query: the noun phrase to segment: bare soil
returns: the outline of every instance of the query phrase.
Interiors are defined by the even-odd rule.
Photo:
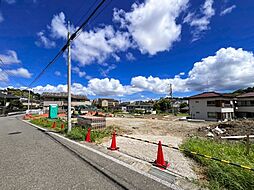
[[[197,132],[197,135],[200,136],[206,136],[208,132],[209,132],[213,133],[215,138],[219,138],[222,136],[241,136],[249,134],[249,135],[253,135],[254,133],[254,120],[250,120],[246,119],[247,120],[237,120],[219,123],[215,123],[211,124],[208,126],[204,127],[200,127]],[[215,131],[215,127],[216,128],[222,129],[223,133],[219,133]]]
[[[115,126],[121,128],[126,131],[128,131],[128,134],[141,135],[169,135],[183,138],[195,133],[199,128],[208,126],[209,122],[197,122],[179,121],[179,117],[168,115],[170,116],[151,116],[147,118],[125,118],[117,117],[107,118],[106,121],[106,125],[109,126]]]
[[[199,128],[208,126],[209,122],[196,123],[198,122],[179,121],[180,117],[172,116],[173,115],[165,116],[159,115],[155,116],[152,115],[139,118],[114,117],[106,119],[106,126],[113,126],[117,127],[121,129],[123,133],[133,137],[151,141],[156,142],[160,141],[165,144],[169,144],[177,147],[181,144],[184,139],[190,135],[195,134]],[[122,137],[117,137],[117,144],[122,152],[132,156],[149,162],[153,162],[156,158],[157,154],[157,145],[149,144],[147,143],[129,139]],[[165,160],[169,162],[170,166],[168,169],[190,179],[196,179],[197,177],[193,169],[197,167],[196,163],[184,156],[181,152],[168,148],[163,147]],[[105,141],[101,144],[104,146],[109,146],[111,141]]]

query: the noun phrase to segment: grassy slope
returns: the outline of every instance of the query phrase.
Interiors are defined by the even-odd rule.
[[[54,121],[56,122],[56,127],[54,130],[65,134],[70,139],[79,141],[84,140],[87,133],[87,128],[78,127],[73,127],[71,132],[67,134],[67,131],[65,127],[65,129],[61,129],[61,124],[64,122],[60,122],[62,121],[58,119],[56,120],[45,119],[47,118],[43,119],[37,119],[31,120],[31,123],[38,125],[45,128],[51,128]],[[91,141],[94,142],[99,142],[105,137],[110,137],[112,134],[115,128],[111,126],[105,128],[104,129],[94,130],[91,131]],[[116,129],[117,131],[119,130],[117,129]],[[65,126],[66,128],[66,123]]]
[[[228,165],[220,162],[211,160],[197,156],[187,155],[193,158],[200,163],[205,167],[206,174],[209,180],[209,189],[224,189],[237,190],[254,189],[254,172],[233,166]],[[245,155],[245,144],[241,143],[222,141],[207,140],[196,138],[190,138],[182,144],[182,148],[188,149],[189,150],[196,151],[202,154],[206,154],[215,157],[244,165],[254,167],[254,154],[252,150],[254,150],[254,145],[251,146],[250,156]]]

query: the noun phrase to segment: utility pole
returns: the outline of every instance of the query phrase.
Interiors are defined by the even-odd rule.
[[[71,54],[70,37],[70,22],[68,22],[68,34],[67,38],[68,42],[68,59],[67,57],[68,65],[68,106],[67,121],[68,129],[68,133],[71,132],[72,125],[71,122]]]
[[[29,90],[28,97],[28,113],[26,114],[29,114],[30,106],[30,89],[27,90]]]
[[[171,99],[171,103],[170,101],[171,106],[172,114],[174,114],[173,99],[173,94],[172,85],[170,82],[170,93],[169,91],[170,95],[169,93]]]

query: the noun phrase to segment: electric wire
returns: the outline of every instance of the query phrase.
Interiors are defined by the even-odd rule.
[[[62,55],[67,48],[70,43],[70,42],[74,40],[78,32],[79,32],[88,24],[90,19],[94,16],[99,9],[106,1],[107,0],[102,0],[96,7],[86,20],[82,23],[76,31],[71,35],[70,40],[69,38],[65,44],[56,55],[46,66],[36,77],[28,86],[27,88],[31,87],[35,82],[39,80],[39,79],[46,71],[49,67],[51,65],[56,62],[58,58]]]
[[[17,77],[14,75],[10,72],[8,72],[8,70],[5,65],[6,65],[0,57],[0,59],[1,71],[5,73],[7,76],[8,77],[12,76],[13,77]],[[18,81],[13,78],[12,79],[12,80],[24,86],[24,87],[28,85],[23,84],[22,82]]]

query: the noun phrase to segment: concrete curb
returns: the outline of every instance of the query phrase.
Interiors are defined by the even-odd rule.
[[[75,141],[69,139],[59,134],[48,130],[31,123],[28,121],[20,119],[22,121],[28,124],[29,125],[34,127],[41,131],[42,131],[51,135],[56,136],[74,144],[86,149],[101,156],[114,162],[130,169],[136,172],[162,184],[174,190],[183,190],[183,189],[176,185],[164,179],[159,178],[158,175],[156,176],[152,174],[145,172],[141,170],[137,169],[130,165],[124,162],[106,154],[90,147]],[[159,172],[163,172],[156,168],[155,168],[153,168]]]

